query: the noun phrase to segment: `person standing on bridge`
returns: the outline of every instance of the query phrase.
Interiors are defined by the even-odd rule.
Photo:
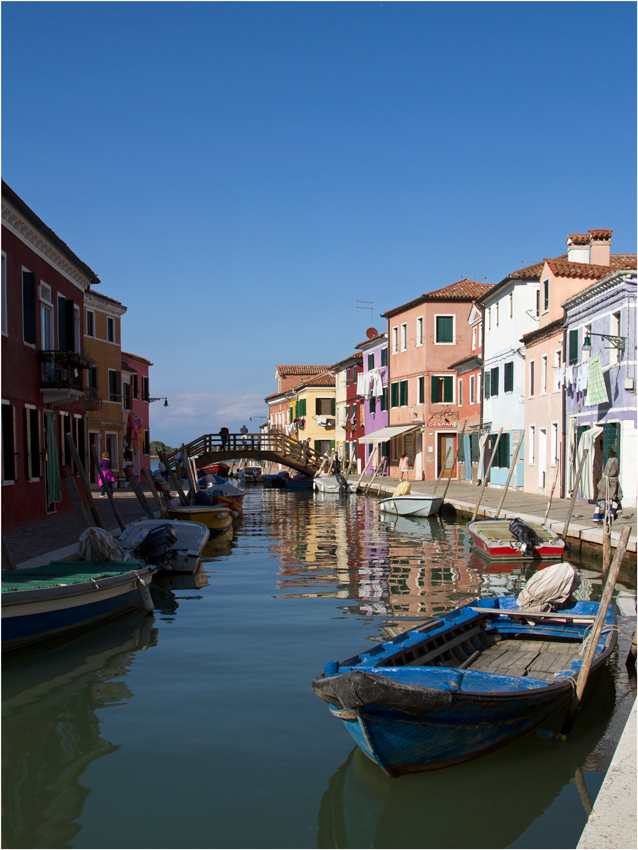
[[[247,446],[247,440],[248,430],[246,425],[244,424],[241,428],[240,430],[242,443],[243,443],[243,447],[246,448]]]
[[[229,439],[229,431],[227,427],[223,426],[220,430],[219,434],[221,439],[221,447],[223,451],[227,448]]]

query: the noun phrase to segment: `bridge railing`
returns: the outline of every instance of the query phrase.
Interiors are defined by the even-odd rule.
[[[230,433],[224,438],[219,434],[206,434],[193,441],[184,445],[181,451],[191,457],[205,455],[213,456],[217,453],[234,454],[241,456],[247,451],[258,454],[265,453],[274,453],[285,459],[290,459],[301,465],[314,469],[319,469],[324,457],[312,447],[307,447],[283,433],[276,432],[252,434]],[[169,460],[173,461],[175,453],[169,455]]]

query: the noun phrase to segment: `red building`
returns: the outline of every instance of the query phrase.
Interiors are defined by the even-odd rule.
[[[141,479],[141,469],[150,467],[150,443],[149,408],[150,400],[149,377],[149,367],[153,365],[151,361],[137,355],[121,351],[122,373],[122,403],[124,422],[124,436],[123,467],[132,466],[136,478]]]
[[[95,273],[2,181],[2,520],[4,530],[72,511],[68,495],[61,481],[60,466],[73,464],[64,435],[71,433],[85,468],[87,459],[87,428],[83,371],[93,364],[83,355],[84,335],[82,318],[85,290],[100,282]]]
[[[458,418],[460,428],[464,434],[463,439],[459,447],[458,461],[460,466],[458,473],[459,480],[478,481],[481,434],[482,410],[482,396],[481,387],[483,363],[482,348],[482,334],[483,312],[479,304],[474,303],[467,322],[471,331],[471,353],[462,359],[450,364],[450,368],[456,370],[457,378]]]

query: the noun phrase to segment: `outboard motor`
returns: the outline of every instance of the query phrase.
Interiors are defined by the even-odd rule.
[[[173,526],[169,523],[165,523],[152,529],[134,549],[134,554],[137,558],[155,566],[160,566],[170,559],[169,549],[176,543],[177,539]]]
[[[339,486],[340,491],[347,491],[347,482],[343,474],[339,472],[335,477],[337,482]]]
[[[542,542],[532,527],[517,517],[509,523],[509,531],[519,542],[522,553],[529,557],[534,557],[536,546]]]

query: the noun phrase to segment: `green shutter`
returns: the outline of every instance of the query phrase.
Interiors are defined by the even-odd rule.
[[[394,381],[391,385],[391,407],[398,407],[398,383]]]
[[[579,362],[578,349],[578,330],[569,330],[569,365],[575,364]]]
[[[373,370],[374,368],[374,354],[368,354],[367,360],[368,366],[368,371]]]
[[[445,376],[443,379],[443,401],[446,403],[452,403],[454,396],[454,380],[453,376]]]
[[[453,336],[453,330],[454,320],[452,316],[436,316],[436,343],[451,343],[454,341]]]
[[[431,402],[436,404],[439,400],[438,395],[438,387],[437,380],[438,380],[436,376],[431,376]]]
[[[383,388],[383,393],[381,397],[381,411],[388,411],[388,387]]]
[[[336,406],[336,400],[334,397],[330,399],[330,411],[331,415],[335,416]]]
[[[400,382],[400,406],[407,406],[408,402],[408,384],[407,380]]]
[[[514,366],[513,362],[509,362],[504,364],[504,392],[509,392],[513,391],[513,374]]]
[[[369,412],[371,413],[375,413],[376,407],[376,398],[373,396],[371,396],[369,402]]]
[[[487,369],[484,373],[484,396],[486,399],[490,398],[490,371]]]
[[[492,396],[498,396],[499,390],[499,369],[500,368],[496,367],[491,370],[490,391]]]
[[[381,366],[387,366],[388,355],[388,351],[387,347],[381,350]]]
[[[418,403],[425,403],[425,380],[423,375],[418,378]]]

